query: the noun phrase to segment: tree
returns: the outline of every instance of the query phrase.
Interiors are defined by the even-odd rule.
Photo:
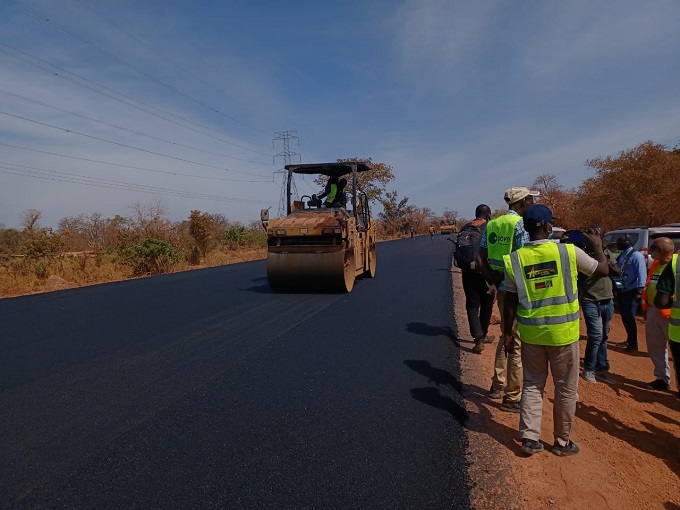
[[[20,253],[25,235],[27,235],[15,229],[10,229],[0,228],[0,255],[5,254],[10,255],[14,254],[15,255]]]
[[[192,210],[190,215],[189,224],[189,233],[194,240],[196,247],[204,259],[206,255],[210,244],[213,238],[213,232],[214,224],[213,217],[207,213],[202,213],[197,210]]]
[[[584,181],[576,191],[572,208],[573,213],[580,218],[580,228],[594,222],[608,229],[624,225],[639,225],[654,226],[677,221],[680,208],[680,155],[663,145],[647,141],[631,149],[622,151],[615,157],[596,158],[587,161],[587,165],[595,169],[597,175]]]
[[[445,225],[453,225],[457,224],[459,219],[459,215],[458,211],[453,210],[445,209],[443,213],[443,220]]]
[[[22,226],[24,227],[25,231],[30,232],[34,230],[39,228],[39,222],[43,215],[42,211],[35,209],[28,209],[23,212],[22,217]]]
[[[532,185],[533,188],[540,192],[540,201],[554,212],[562,191],[562,186],[557,182],[557,178],[552,174],[542,174],[535,179]]]
[[[28,231],[25,243],[25,250],[26,256],[30,259],[53,258],[62,252],[63,248],[63,243],[61,235],[55,233],[49,228],[41,228]]]
[[[140,233],[142,237],[153,237],[161,239],[166,239],[170,236],[171,224],[169,220],[162,218],[167,213],[159,198],[153,202],[147,205],[140,202],[136,202],[130,207],[133,211],[132,226]]]
[[[405,222],[408,227],[413,227],[416,232],[422,233],[426,231],[427,227],[435,225],[435,218],[432,212],[429,208],[425,207],[419,208],[421,207],[410,206],[412,207],[406,207],[405,212]]]
[[[408,197],[404,197],[402,200],[398,201],[398,195],[396,191],[386,192],[386,197],[379,200],[383,207],[383,211],[378,216],[380,221],[380,225],[384,233],[389,236],[402,234],[407,230],[408,224],[407,218],[411,211],[411,206],[407,206]]]
[[[550,208],[560,225],[569,227],[573,226],[579,222],[578,215],[574,215],[573,202],[576,191],[565,189],[557,180],[556,176],[552,174],[541,174],[533,182],[532,187],[541,193],[540,202]]]

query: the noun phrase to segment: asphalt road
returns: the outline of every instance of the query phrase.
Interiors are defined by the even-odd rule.
[[[464,410],[460,396],[458,356],[454,343],[450,265],[452,245],[441,235],[378,244],[377,278],[358,280],[351,294],[273,294],[269,290],[262,261],[102,285],[0,301],[0,508],[76,508],[421,509],[470,508],[465,461]]]

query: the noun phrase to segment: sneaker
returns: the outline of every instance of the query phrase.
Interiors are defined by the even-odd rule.
[[[484,343],[483,339],[481,340],[476,340],[475,345],[472,349],[472,352],[480,354],[484,349]]]
[[[503,398],[503,389],[501,388],[497,388],[492,385],[490,389],[488,394],[488,398],[496,400],[499,400]]]
[[[586,381],[590,383],[594,384],[597,382],[595,377],[595,373],[592,371],[590,371],[585,370],[581,373],[581,377]]]
[[[500,409],[506,412],[517,413],[521,412],[520,411],[520,406],[519,402],[511,402],[504,399],[503,403],[501,404]]]
[[[544,447],[542,443],[538,441],[527,439],[522,440],[521,450],[529,455],[532,455],[544,451]]]
[[[495,340],[495,336],[493,335],[486,335],[484,339],[484,342],[487,343],[491,343]]]
[[[620,348],[627,348],[629,344],[628,345],[628,341],[625,341],[621,342],[609,342],[609,345]]]
[[[577,444],[569,439],[568,444],[564,446],[560,446],[557,444],[555,444],[552,449],[552,453],[558,456],[564,457],[573,455],[578,454],[580,450]]]
[[[645,385],[646,388],[654,390],[663,391],[667,391],[670,389],[670,385],[664,381],[660,379],[656,379],[656,380]]]

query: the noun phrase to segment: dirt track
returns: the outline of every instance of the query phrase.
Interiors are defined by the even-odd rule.
[[[647,355],[644,337],[644,320],[640,317],[638,327],[640,352],[633,354],[611,347],[608,352],[615,384],[591,384],[579,379],[579,403],[572,438],[581,446],[581,452],[574,457],[560,458],[548,452],[552,442],[552,404],[554,389],[550,381],[546,387],[541,441],[548,447],[545,452],[527,458],[519,454],[518,415],[499,410],[500,402],[487,399],[497,339],[481,355],[470,352],[473,344],[468,332],[464,297],[459,270],[454,268],[455,311],[462,356],[464,398],[470,417],[468,422],[470,475],[475,486],[472,491],[473,505],[479,510],[502,508],[537,510],[546,508],[574,510],[625,509],[653,509],[680,510],[680,404],[673,376],[673,393],[648,390],[644,385],[654,379],[652,362]],[[625,339],[625,332],[617,312],[612,323],[610,338],[614,343]],[[585,324],[581,321],[581,358],[585,348]],[[489,333],[500,337],[499,324],[494,324]]]

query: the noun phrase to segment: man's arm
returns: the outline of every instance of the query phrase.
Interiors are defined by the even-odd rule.
[[[593,274],[595,276],[603,277],[609,275],[609,262],[603,251],[602,241],[597,231],[593,229],[588,229],[583,233],[589,245],[593,252],[595,260],[597,260],[598,265]]]
[[[488,251],[486,247],[480,247],[476,260],[475,268],[480,268],[481,272],[489,286],[489,293],[495,292],[496,288],[488,261]]]

